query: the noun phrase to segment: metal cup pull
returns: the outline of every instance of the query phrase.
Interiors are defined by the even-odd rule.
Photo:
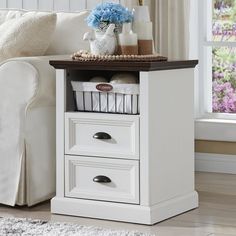
[[[100,175],[102,176],[97,176],[93,178],[93,181],[97,183],[110,183],[111,181],[112,180],[108,177],[104,176]]]
[[[109,140],[113,138],[108,134],[104,132],[99,132],[93,135],[94,140],[95,139],[104,140]]]

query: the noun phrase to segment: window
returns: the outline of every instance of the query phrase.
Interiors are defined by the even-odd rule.
[[[202,140],[211,140],[236,142],[236,0],[198,0],[199,6],[199,78],[199,82],[196,87],[197,113],[197,118],[195,124],[195,138]]]
[[[200,45],[202,65],[202,75],[204,86],[204,113],[206,113],[213,117],[214,114],[223,113],[227,114],[232,113],[236,113],[236,0],[203,0],[200,7],[200,11],[202,10],[202,19],[200,36],[202,45]]]

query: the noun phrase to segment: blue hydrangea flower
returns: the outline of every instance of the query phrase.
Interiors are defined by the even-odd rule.
[[[117,25],[122,25],[120,24],[131,22],[133,19],[133,15],[131,11],[119,4],[111,3],[107,2],[105,3],[99,4],[96,8],[91,11],[90,15],[86,19],[89,26],[93,28],[100,28],[104,23],[109,24],[113,23]]]

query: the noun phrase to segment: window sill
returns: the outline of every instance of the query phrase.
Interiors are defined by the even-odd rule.
[[[220,119],[204,118],[202,119],[196,119],[195,122],[195,139],[200,140],[225,141],[226,142],[236,142],[236,120],[230,119]]]

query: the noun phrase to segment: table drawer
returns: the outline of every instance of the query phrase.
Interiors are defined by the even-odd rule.
[[[74,155],[97,156],[102,157],[106,157],[130,159],[139,159],[139,116],[125,115],[104,114],[78,113],[65,113],[65,154]]]
[[[135,204],[139,204],[139,161],[133,160],[125,160],[102,158],[87,157],[71,156],[65,156],[65,193],[66,197],[99,200],[105,201],[122,202]]]

